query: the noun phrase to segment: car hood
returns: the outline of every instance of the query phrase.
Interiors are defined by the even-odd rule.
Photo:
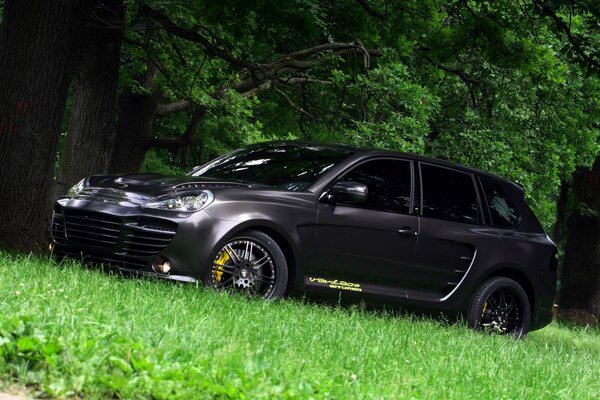
[[[205,177],[181,176],[171,176],[159,174],[130,174],[126,175],[96,175],[89,177],[86,183],[86,188],[111,189],[151,196],[154,197],[174,192],[220,188],[237,188],[250,187],[250,185],[234,182],[226,182],[213,180]]]

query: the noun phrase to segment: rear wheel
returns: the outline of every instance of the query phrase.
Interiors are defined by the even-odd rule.
[[[494,277],[483,283],[476,292],[472,299],[468,309],[467,318],[468,325],[474,329],[494,333],[505,334],[520,338],[525,336],[530,329],[531,311],[529,301],[525,292],[519,284],[511,279],[503,277]]]
[[[206,280],[207,284],[217,289],[223,289],[245,293],[252,296],[257,296],[267,299],[275,299],[283,296],[286,288],[288,276],[286,259],[281,249],[271,237],[261,231],[247,231],[241,233],[229,240],[216,252]]]

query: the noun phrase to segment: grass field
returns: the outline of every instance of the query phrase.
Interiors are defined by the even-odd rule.
[[[564,328],[555,324],[531,334],[524,341],[473,333],[460,324],[451,325],[436,320],[309,303],[299,300],[266,302],[218,293],[192,285],[121,277],[82,267],[77,264],[60,265],[33,257],[16,257],[0,253],[0,380],[3,385],[28,385],[33,396],[103,398],[110,397],[133,398],[357,398],[504,399],[541,398],[579,399],[600,398],[600,332],[592,330]]]

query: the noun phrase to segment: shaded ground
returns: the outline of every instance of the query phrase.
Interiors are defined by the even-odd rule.
[[[27,397],[23,395],[21,395],[5,393],[0,392],[0,400],[22,400],[27,399]]]
[[[24,400],[32,397],[27,397],[27,393],[26,389],[15,386],[11,387],[3,387],[1,384],[2,389],[0,392],[0,400]]]

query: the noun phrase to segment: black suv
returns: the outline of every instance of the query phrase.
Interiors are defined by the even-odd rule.
[[[240,148],[192,171],[186,176],[171,177],[153,174],[119,175],[96,175],[80,181],[54,207],[52,230],[55,256],[72,256],[117,267],[121,270],[182,281],[201,281],[216,288],[225,288],[268,298],[308,292],[358,297],[367,300],[392,303],[417,309],[464,315],[472,327],[519,336],[550,323],[556,284],[556,248],[526,203],[521,186],[491,174],[439,160],[402,153],[337,145],[294,142],[270,142]]]

